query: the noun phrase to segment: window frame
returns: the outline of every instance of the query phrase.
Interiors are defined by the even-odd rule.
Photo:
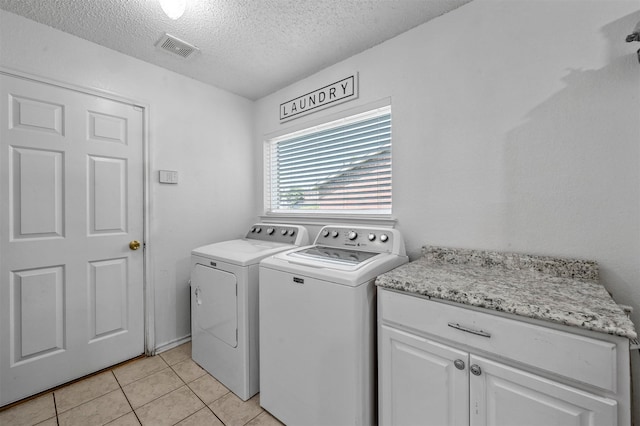
[[[389,209],[352,210],[343,208],[330,210],[324,209],[317,210],[311,209],[277,209],[271,205],[272,199],[271,195],[274,190],[274,175],[272,165],[272,150],[273,145],[283,141],[306,135],[363,121],[388,114],[393,122],[391,104],[387,99],[374,104],[370,104],[356,109],[346,110],[341,113],[301,124],[295,127],[284,130],[280,132],[265,136],[264,141],[263,165],[264,193],[263,206],[264,218],[287,218],[308,219],[312,221],[319,218],[323,220],[338,219],[357,219],[358,221],[384,223],[395,222],[392,216],[393,206],[393,125],[391,123],[391,131],[389,153],[389,171],[390,177],[389,190],[390,194]]]

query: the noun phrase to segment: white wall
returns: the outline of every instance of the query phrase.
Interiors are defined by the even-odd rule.
[[[102,90],[145,103],[149,106],[149,130],[151,171],[150,246],[151,264],[149,270],[155,289],[156,348],[190,335],[189,262],[191,249],[213,241],[239,237],[254,219],[252,197],[247,195],[254,181],[250,158],[255,154],[252,144],[252,102],[240,97],[124,55],[4,11],[0,11],[0,66],[79,86]],[[176,185],[160,185],[157,178],[159,169],[178,170],[180,182]]]
[[[262,170],[262,143],[264,136],[390,96],[393,116],[393,213],[405,237],[410,255],[415,258],[424,244],[511,251],[592,259],[600,262],[602,279],[617,301],[635,306],[635,323],[640,325],[640,145],[640,66],[635,52],[638,47],[624,41],[640,18],[638,1],[520,1],[477,0],[256,102],[255,143],[258,147],[253,166]],[[278,120],[278,104],[336,80],[359,71],[360,99],[281,125]],[[256,215],[262,214],[262,175],[256,173]]]
[[[636,54],[639,45],[624,42],[640,20],[640,9],[638,1],[551,1],[477,0],[256,102],[255,144],[260,145],[265,135],[391,96],[393,120],[393,212],[412,258],[418,257],[422,244],[485,249],[597,260],[601,268],[601,280],[617,302],[634,306],[633,320],[640,331],[640,68]],[[360,99],[280,125],[278,121],[278,104],[347,76],[359,71]],[[262,214],[262,192],[256,194],[256,214]],[[254,167],[262,168],[262,155],[258,149]],[[261,176],[257,175],[256,188],[262,188]],[[636,359],[635,377],[640,376]]]

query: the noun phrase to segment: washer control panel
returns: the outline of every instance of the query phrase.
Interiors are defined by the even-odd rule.
[[[297,245],[304,245],[308,244],[308,233],[306,228],[302,226],[293,225],[262,223],[258,223],[251,226],[251,227],[244,238],[266,241]]]
[[[404,245],[401,234],[397,230],[390,228],[353,227],[343,226],[325,226],[320,231],[313,244],[334,247],[354,248],[365,251],[372,251],[382,253],[391,253],[400,254],[399,252],[404,250]]]

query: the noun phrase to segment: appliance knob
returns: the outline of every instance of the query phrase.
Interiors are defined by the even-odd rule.
[[[260,233],[262,230],[260,227],[256,227],[256,233]]]
[[[286,229],[282,229],[281,232],[281,233],[283,236],[287,234],[287,230]]]
[[[256,231],[256,227],[252,227],[251,230],[252,233],[255,233]]]
[[[331,234],[333,238],[337,238],[339,236],[339,232],[336,230],[334,230]]]
[[[289,236],[291,236],[295,235],[295,230],[291,229],[293,230],[289,230],[288,232]]]
[[[380,237],[380,241],[384,243],[385,242],[387,242],[389,238],[388,235],[384,234],[381,234]]]
[[[273,234],[275,230],[273,229],[275,228],[269,228],[268,227],[267,232],[269,235]]]
[[[348,235],[349,240],[354,240],[356,239],[358,235],[357,232],[353,231],[350,231]]]
[[[326,238],[326,236],[327,238],[329,234],[329,230],[325,229],[322,232],[322,236]]]
[[[369,241],[374,241],[376,239],[376,235],[372,233],[371,232],[368,236]]]

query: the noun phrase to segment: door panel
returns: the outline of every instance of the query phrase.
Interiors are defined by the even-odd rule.
[[[582,426],[613,425],[617,424],[617,401],[597,396],[566,385],[471,354],[470,363],[481,368],[480,376],[470,376],[471,426],[508,426],[515,425]]]
[[[238,344],[238,323],[237,280],[234,274],[198,264],[195,266],[193,282],[197,283],[196,298],[195,326],[201,330],[219,339],[228,345],[235,348]]]
[[[89,140],[98,141],[127,144],[127,126],[126,119],[123,117],[112,116],[93,111],[88,111],[89,125]]]
[[[13,173],[10,178],[12,182],[10,200],[11,205],[12,239],[62,237],[63,221],[63,156],[61,152],[11,147],[9,153],[9,166]]]
[[[64,268],[59,266],[50,268],[43,268],[32,270],[17,271],[13,273],[12,294],[13,327],[10,331],[13,338],[13,359],[16,364],[37,356],[48,354],[63,349],[64,324],[63,319]]]
[[[89,279],[90,287],[90,308],[89,317],[91,325],[91,340],[98,339],[127,329],[126,309],[128,296],[127,291],[127,258],[90,262],[90,275]]]
[[[381,324],[380,329],[380,375],[379,384],[380,406],[380,425],[387,425],[455,425],[462,426],[468,424],[469,411],[468,386],[468,368],[458,369],[453,365],[456,360],[462,361],[466,367],[468,355],[466,352],[405,332]]]
[[[143,250],[131,251],[128,245],[131,240],[143,241],[143,110],[130,104],[31,80],[0,74],[0,256],[0,406],[20,399],[144,353]]]
[[[11,104],[9,125],[9,129],[22,128],[34,131],[53,133],[63,136],[63,126],[64,106],[58,104],[46,102],[38,99],[30,99],[12,95],[10,93],[9,97]]]
[[[89,156],[88,174],[89,178],[89,211],[90,235],[109,233],[122,233],[127,231],[126,227],[127,213],[126,207],[127,193],[127,160],[122,158],[109,158]]]

